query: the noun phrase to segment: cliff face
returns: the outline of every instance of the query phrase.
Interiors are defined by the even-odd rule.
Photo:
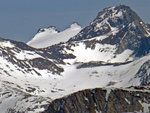
[[[125,89],[104,89],[96,88],[96,89],[80,91],[69,96],[59,99],[55,100],[50,104],[48,108],[44,113],[113,113],[132,112],[140,112],[149,113],[150,111],[150,93],[146,92],[144,92],[141,90],[137,90]]]

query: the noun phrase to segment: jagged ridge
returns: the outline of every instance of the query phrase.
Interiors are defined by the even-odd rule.
[[[96,88],[98,89],[93,89],[81,91],[75,93],[63,98],[55,100],[49,105],[48,109],[44,112],[42,113],[113,113],[132,112],[139,112],[148,113],[150,109],[149,108],[150,98],[148,98],[150,95],[150,93],[149,92],[145,92],[141,90],[138,90],[132,91],[129,89],[124,89],[126,90],[120,89],[104,89]]]

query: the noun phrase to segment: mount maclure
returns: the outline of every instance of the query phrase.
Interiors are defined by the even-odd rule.
[[[150,29],[149,24],[145,24],[135,12],[130,7],[123,5],[118,5],[120,6],[105,8],[103,11],[99,12],[97,17],[87,26],[83,28],[76,23],[73,24],[64,31],[59,31],[54,27],[40,29],[33,39],[26,44],[22,42],[13,41],[8,39],[0,38],[0,104],[0,112],[5,113],[41,113],[39,112],[48,113],[107,113],[136,112],[141,112],[150,113],[150,53],[149,55],[150,48]]]

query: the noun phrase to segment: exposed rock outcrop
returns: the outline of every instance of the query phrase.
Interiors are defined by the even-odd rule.
[[[96,88],[96,89],[80,91],[78,92],[63,98],[55,100],[49,105],[48,109],[44,112],[42,113],[117,113],[132,112],[149,113],[150,111],[150,93],[142,90],[131,91],[130,89],[126,90],[128,89],[122,90],[124,89],[104,89]]]

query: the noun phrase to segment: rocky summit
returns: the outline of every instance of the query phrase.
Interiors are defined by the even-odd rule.
[[[98,13],[97,17],[87,26],[83,28],[76,23],[71,24],[65,31],[59,31],[54,27],[43,28],[39,29],[37,34],[27,44],[20,42],[2,38],[0,38],[0,109],[0,113],[114,113],[131,112],[150,113],[150,35],[150,25],[143,22],[140,18],[130,7],[124,5],[120,5],[115,7],[109,7]]]

